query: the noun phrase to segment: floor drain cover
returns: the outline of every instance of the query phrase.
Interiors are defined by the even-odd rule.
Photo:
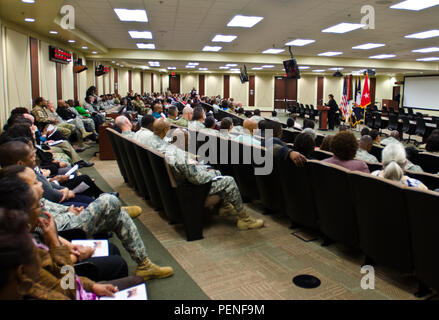
[[[321,283],[321,281],[317,278],[313,276],[309,275],[300,275],[293,278],[293,282],[296,286],[307,289],[313,289],[319,287]]]

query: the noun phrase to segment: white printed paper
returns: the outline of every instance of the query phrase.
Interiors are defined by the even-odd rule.
[[[78,186],[73,189],[72,192],[75,194],[83,193],[85,191],[90,188],[85,182],[81,182]]]
[[[80,245],[95,248],[95,251],[92,257],[104,257],[109,256],[109,249],[108,240],[73,240],[70,242],[74,245]]]
[[[100,300],[148,300],[146,288],[146,286],[144,283],[137,286],[120,291],[114,294],[114,297],[101,297]]]

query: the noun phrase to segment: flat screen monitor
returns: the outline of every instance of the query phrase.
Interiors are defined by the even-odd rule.
[[[285,71],[288,79],[300,79],[300,72],[299,68],[295,59],[290,59],[292,60],[287,60],[283,62]]]

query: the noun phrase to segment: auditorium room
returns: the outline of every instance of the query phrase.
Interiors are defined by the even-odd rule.
[[[171,315],[246,315],[269,313],[269,301],[289,303],[293,300],[402,300],[419,301],[436,300],[439,287],[438,224],[439,182],[439,0],[0,0],[0,300],[105,300],[192,301],[192,309],[180,302]],[[229,302],[231,308],[203,309],[208,300]]]

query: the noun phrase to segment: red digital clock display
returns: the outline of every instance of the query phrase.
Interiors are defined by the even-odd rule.
[[[50,46],[49,47],[49,59],[52,61],[65,64],[69,64],[72,60],[72,54],[62,49],[57,48]]]

